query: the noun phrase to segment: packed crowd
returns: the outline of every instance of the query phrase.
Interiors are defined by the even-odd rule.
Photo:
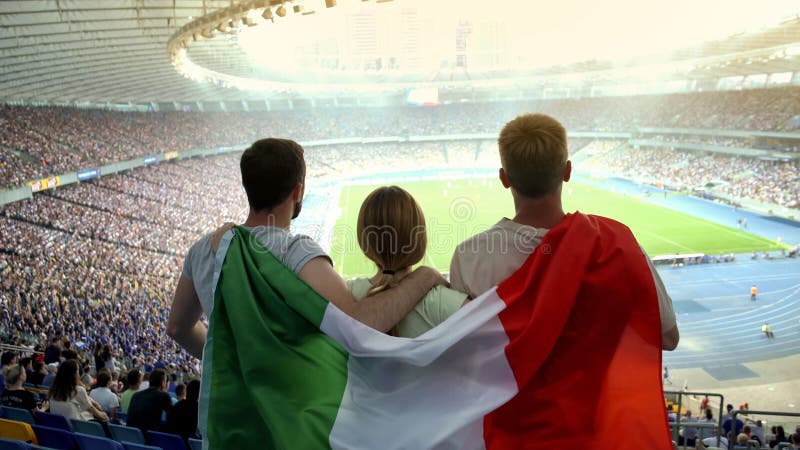
[[[239,180],[238,154],[155,165],[37,194],[34,199],[5,205],[0,214],[0,285],[0,312],[5,336],[33,343],[57,335],[92,345],[97,342],[110,344],[123,358],[163,360],[191,366],[195,363],[166,338],[163,328],[174,285],[185,251],[195,239],[224,222],[244,220],[247,207]],[[697,186],[716,179],[730,183],[718,189],[736,195],[798,208],[800,170],[797,164],[682,152],[672,150],[622,149],[617,145],[597,145],[585,140],[573,140],[568,145],[576,151],[588,145],[600,154],[593,161],[594,167],[657,181],[672,186]],[[497,164],[496,143],[489,141],[454,143],[390,143],[306,148],[310,182],[374,173],[427,168]],[[304,217],[323,217],[328,203],[308,199],[307,207],[321,210]]]
[[[589,165],[589,169],[624,175],[652,183],[659,183],[674,189],[691,189],[705,186],[709,183],[715,185],[713,192],[737,198],[743,198],[764,203],[774,204],[794,209],[800,209],[800,164],[796,161],[776,161],[683,151],[666,148],[625,148],[607,152],[594,159]]]
[[[56,107],[38,108],[0,105],[0,187],[16,186],[27,180],[167,151],[246,144],[260,137],[272,135],[291,136],[299,141],[337,137],[354,137],[432,135],[459,133],[494,133],[510,118],[523,112],[538,111],[557,117],[572,131],[632,131],[639,127],[666,127],[740,130],[793,131],[800,127],[800,88],[791,87],[775,89],[627,97],[524,101],[503,103],[445,105],[431,108],[409,107],[385,108],[345,108],[266,112],[210,113],[157,112],[145,113],[80,110]],[[770,145],[790,148],[797,147],[797,141]]]

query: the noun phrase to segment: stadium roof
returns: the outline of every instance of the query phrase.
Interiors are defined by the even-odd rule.
[[[178,29],[193,19],[236,3],[229,0],[24,0],[0,2],[0,99],[56,102],[133,103],[184,101],[233,101],[253,98],[253,93],[201,83],[185,78],[174,69],[167,51],[167,41]],[[793,47],[800,53],[800,18],[786,21],[777,28],[744,34],[660,56],[660,63],[701,59],[703,64],[695,64],[686,76],[702,78],[800,70],[797,59],[800,55],[782,54],[778,50]],[[536,70],[529,75],[601,71],[620,64],[593,61]],[[210,65],[215,57],[221,66],[237,66],[246,55],[234,51],[227,60],[228,54],[208,56]],[[647,64],[655,61],[641,58],[629,60],[624,64]]]

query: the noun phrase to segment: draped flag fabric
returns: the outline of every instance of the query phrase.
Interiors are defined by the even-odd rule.
[[[268,449],[545,449],[570,448],[671,450],[661,379],[661,329],[655,287],[644,255],[627,227],[609,219],[574,213],[550,231],[522,267],[501,284],[472,301],[439,326],[414,339],[392,337],[376,331],[343,314],[284,266],[245,230],[237,227],[218,252],[218,280],[204,355],[200,421],[205,448],[225,450]]]

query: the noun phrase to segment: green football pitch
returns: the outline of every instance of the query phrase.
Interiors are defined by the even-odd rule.
[[[624,195],[574,181],[564,185],[564,210],[604,215],[623,222],[631,228],[642,246],[651,255],[682,253],[705,253],[714,254],[774,250],[781,248],[777,243],[746,232],[651,204],[638,198]],[[454,248],[461,241],[489,227],[501,218],[514,216],[513,202],[510,195],[495,178],[487,179],[466,179],[443,181],[404,182],[399,185],[410,192],[421,205],[426,217],[428,237],[428,248],[423,263],[447,272]],[[330,252],[339,273],[346,277],[374,275],[375,266],[364,257],[359,247],[356,232],[357,217],[362,202],[377,185],[348,185],[343,187],[339,202],[342,213],[333,232]]]

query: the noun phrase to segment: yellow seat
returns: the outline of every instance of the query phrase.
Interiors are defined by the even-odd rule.
[[[30,425],[26,423],[4,419],[0,419],[0,437],[3,438],[22,441],[34,444],[38,444],[36,437]]]

